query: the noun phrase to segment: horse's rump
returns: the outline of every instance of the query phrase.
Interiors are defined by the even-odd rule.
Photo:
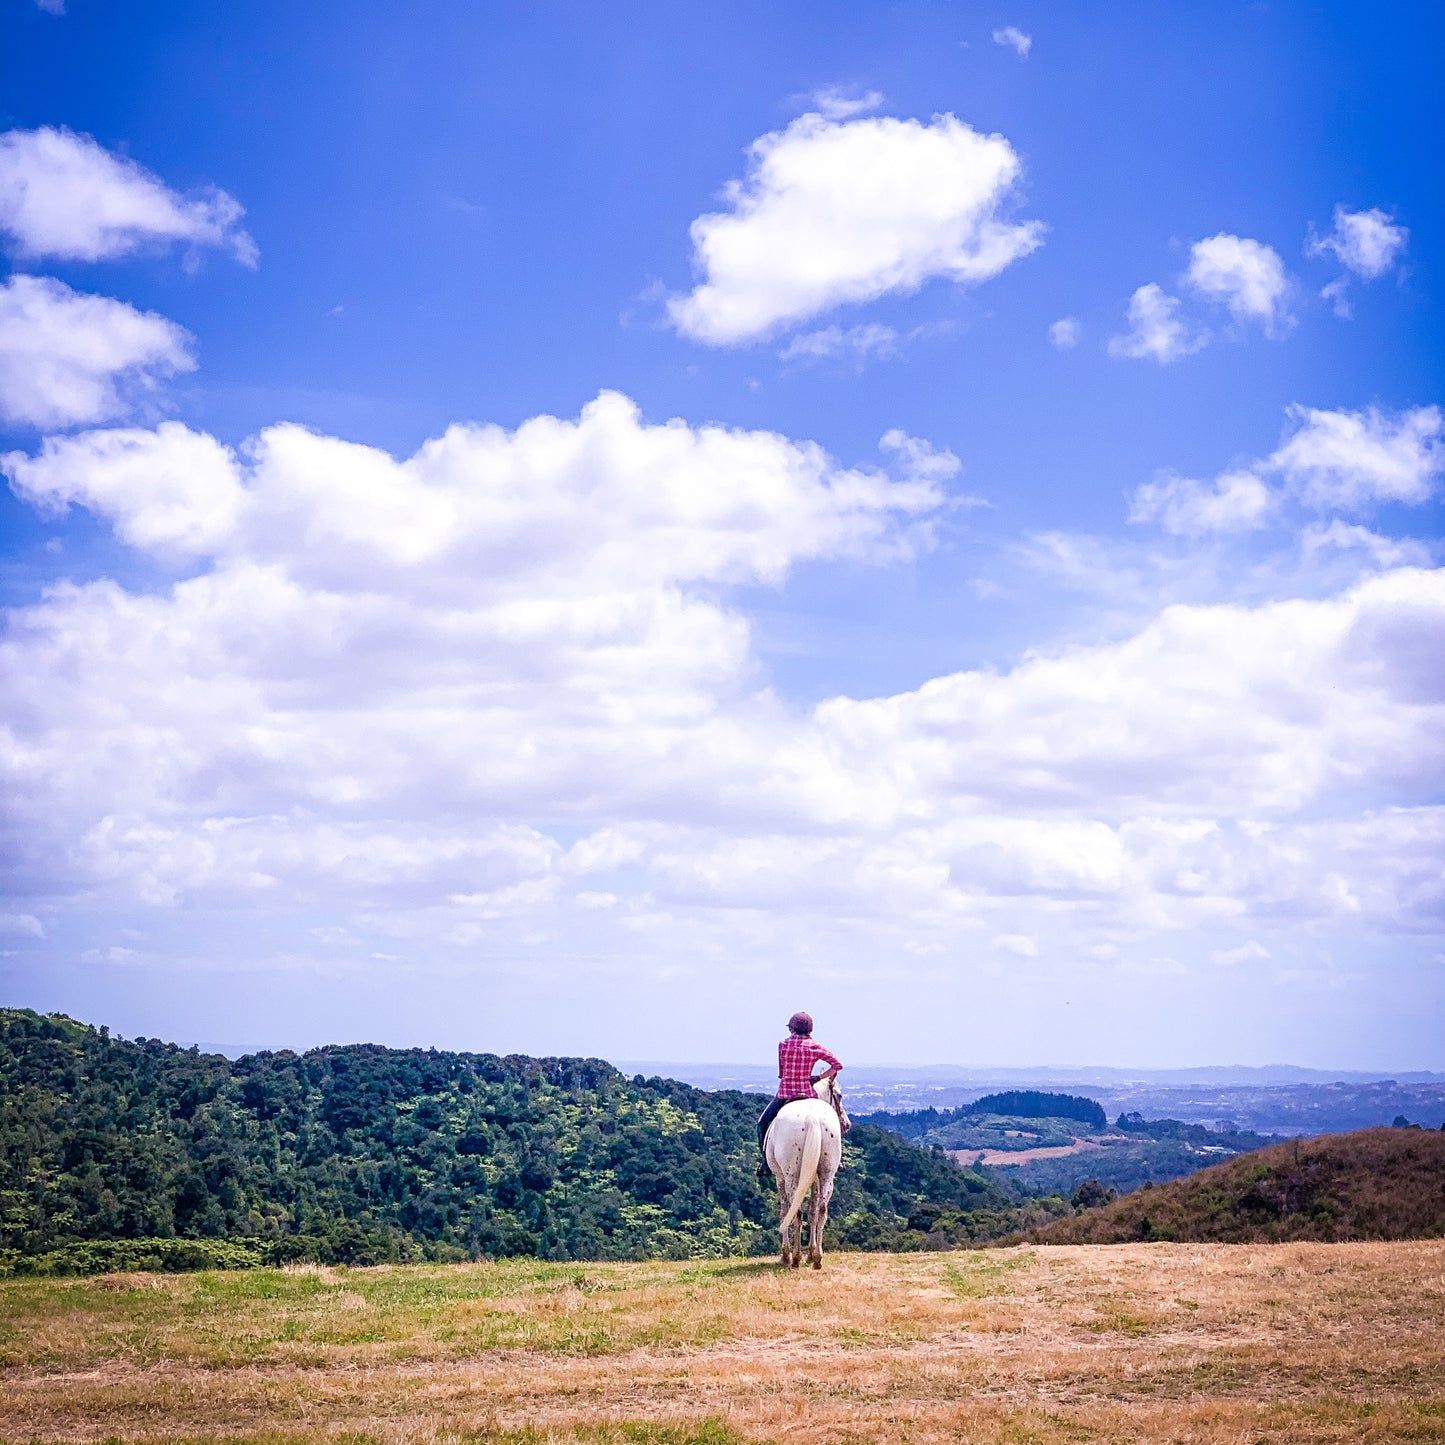
[[[810,1255],[815,1267],[821,1266],[821,1232],[842,1154],[842,1133],[838,1114],[832,1105],[817,1098],[790,1101],[780,1110],[769,1129],[765,1143],[767,1161],[778,1183],[784,1262],[797,1266],[801,1253],[801,1213],[805,1198],[812,1192],[810,1216]],[[799,1234],[796,1249],[790,1242],[795,1220]]]

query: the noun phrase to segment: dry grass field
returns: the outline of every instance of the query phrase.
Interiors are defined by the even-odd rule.
[[[1375,1244],[1079,1246],[915,1255],[831,1254],[821,1275],[758,1262],[598,1265],[504,1264],[289,1270],[0,1282],[0,1436],[9,1441],[361,1441],[729,1445],[751,1442],[1126,1442],[1445,1441],[1445,1241]]]

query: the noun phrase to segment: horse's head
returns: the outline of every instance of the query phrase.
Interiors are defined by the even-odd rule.
[[[833,1075],[818,1082],[815,1086],[815,1094],[821,1100],[831,1105],[836,1110],[842,1131],[845,1135],[851,1128],[851,1120],[844,1106],[841,1090],[837,1082],[837,1076]]]

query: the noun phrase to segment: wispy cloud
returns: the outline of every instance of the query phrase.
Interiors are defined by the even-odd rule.
[[[1187,536],[1250,530],[1262,526],[1271,504],[1270,491],[1257,475],[1247,471],[1227,473],[1208,484],[1186,478],[1166,477],[1140,487],[1133,495],[1128,518],[1130,522],[1157,521],[1169,533]]]
[[[1322,238],[1311,227],[1304,253],[1315,258],[1332,254],[1348,272],[1326,284],[1319,293],[1339,319],[1350,319],[1354,313],[1349,294],[1352,277],[1372,281],[1394,269],[1407,248],[1410,232],[1386,212],[1375,208],[1354,213],[1339,205],[1334,208],[1332,232]]]
[[[860,364],[870,359],[890,357],[897,354],[899,338],[895,328],[876,323],[869,323],[845,329],[835,325],[815,331],[795,335],[779,354],[781,360],[805,360],[844,359]]]
[[[1020,59],[1027,59],[1033,45],[1033,37],[1012,25],[1009,25],[992,31],[993,41],[997,44],[1013,49]]]
[[[840,121],[876,110],[884,103],[884,95],[877,90],[858,91],[847,87],[824,87],[800,99],[804,101],[809,109],[829,120]]]

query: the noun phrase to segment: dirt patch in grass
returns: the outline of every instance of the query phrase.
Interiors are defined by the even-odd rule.
[[[999,1166],[1023,1165],[1034,1161],[1067,1157],[1100,1149],[1105,1146],[1094,1140],[1076,1137],[1070,1144],[1045,1146],[1019,1150],[991,1149],[958,1149],[945,1151],[963,1167],[978,1165]]]
[[[0,1439],[19,1441],[407,1442],[728,1445],[767,1441],[1062,1442],[1445,1441],[1445,1241],[1392,1244],[1134,1245],[903,1255],[831,1254],[821,1275],[732,1262],[618,1265],[501,1264],[172,1276],[161,1279],[0,1282]]]

